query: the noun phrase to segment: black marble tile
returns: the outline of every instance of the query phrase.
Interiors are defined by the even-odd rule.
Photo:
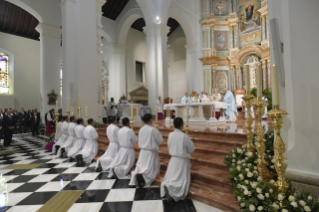
[[[17,205],[37,205],[44,204],[48,201],[59,192],[34,192],[34,193],[30,195],[18,203]]]
[[[164,211],[165,212],[196,212],[195,205],[194,207],[193,203],[191,199],[186,199],[177,202],[173,201],[172,202],[168,202],[165,200],[163,201]]]
[[[12,171],[5,174],[3,175],[21,175],[31,170],[29,169],[16,169]]]
[[[100,212],[131,212],[132,207],[133,203],[134,202],[107,202],[103,204],[100,210]]]
[[[90,173],[95,172],[95,167],[89,167],[82,172],[83,173]]]
[[[99,180],[110,179],[108,177],[109,173],[107,172],[101,172],[95,180]]]
[[[160,195],[160,188],[137,188],[135,194],[134,200],[160,200],[162,199]]]
[[[7,160],[3,162],[0,163],[3,164],[12,164],[16,162],[17,162],[19,161]]]
[[[64,191],[69,190],[86,190],[90,185],[93,181],[73,181],[71,182],[63,188]]]
[[[79,175],[80,174],[62,174],[56,177],[52,180],[50,181],[61,181],[61,179],[64,181],[71,181]]]
[[[86,190],[76,202],[77,203],[95,202],[104,202],[109,192],[109,190],[88,190],[87,192]]]
[[[38,176],[39,175],[23,175],[19,176],[9,181],[11,183],[18,183],[27,182]]]
[[[61,174],[66,170],[68,169],[66,168],[51,168],[51,169],[43,173],[44,174]]]
[[[113,186],[112,189],[117,189],[130,188],[129,185],[130,179],[126,179],[124,180],[116,180],[116,181]]]
[[[17,188],[10,192],[10,193],[23,192],[34,192],[47,183],[45,182],[39,182],[35,183],[26,183]]]
[[[36,168],[52,168],[56,166],[57,164],[48,163],[44,163],[40,166]]]

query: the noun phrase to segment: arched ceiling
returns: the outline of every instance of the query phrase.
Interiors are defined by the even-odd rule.
[[[40,33],[35,30],[35,29],[39,22],[36,18],[21,8],[15,5],[4,0],[0,0],[0,32],[2,32],[19,36],[32,39],[35,40],[39,40]]]
[[[107,2],[103,5],[102,9],[103,15],[104,16],[110,19],[114,20],[118,19],[117,18],[121,13],[129,1],[130,0],[107,0]]]

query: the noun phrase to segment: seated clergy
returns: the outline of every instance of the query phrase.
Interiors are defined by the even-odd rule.
[[[212,95],[212,99],[210,100],[214,100],[215,98],[215,101],[220,101],[221,100],[221,96],[220,93],[218,93],[216,88],[214,88],[214,93]]]
[[[72,146],[74,141],[76,140],[76,138],[75,134],[74,129],[76,126],[76,120],[75,116],[71,116],[70,119],[70,123],[68,127],[68,135],[69,135],[67,140],[61,145],[59,150],[58,151],[57,155],[61,157],[62,159],[64,151],[65,152],[68,153],[68,152]]]
[[[60,136],[58,140],[53,147],[52,152],[53,150],[53,154],[57,154],[58,151],[61,145],[67,140],[69,135],[68,134],[68,125],[69,127],[68,119],[69,121],[68,116],[63,116],[63,123],[61,125],[61,131],[62,135]]]
[[[171,156],[165,176],[163,181],[161,185],[161,196],[164,197],[164,196],[169,200],[174,199],[175,201],[184,200],[188,193],[190,182],[190,160],[189,162],[190,155],[195,149],[194,145],[192,141],[188,135],[182,132],[183,126],[183,119],[178,117],[179,118],[174,119],[174,123],[175,131],[169,134],[168,141],[168,149]]]
[[[93,158],[97,155],[98,151],[98,145],[97,140],[96,140],[99,136],[95,128],[94,127],[95,123],[93,119],[91,118],[89,119],[88,120],[88,126],[84,128],[83,135],[86,140],[86,143],[82,150],[76,158],[80,165],[83,165],[83,161],[86,163],[91,163]]]
[[[84,137],[83,136],[83,132],[85,128],[84,125],[84,120],[81,118],[80,117],[77,121],[77,125],[78,124],[74,129],[75,135],[75,140],[73,145],[69,151],[68,154],[69,159],[70,157],[70,161],[72,161],[79,153],[83,148],[85,145],[86,141]]]
[[[133,147],[134,145],[138,140],[135,133],[131,128],[130,130],[130,121],[127,117],[122,120],[123,127],[119,130],[118,135],[118,140],[120,147],[120,149],[117,155],[113,161],[110,166],[109,178],[112,178],[114,174],[116,176],[114,177],[121,179],[125,179],[129,177],[128,175],[130,170],[133,166],[135,162],[135,152]]]
[[[237,107],[235,101],[234,96],[232,92],[226,89],[224,91],[225,93],[224,100],[227,104],[227,108],[225,112],[225,115],[229,122],[235,122],[237,118],[236,117],[238,114]]]
[[[191,97],[189,96],[188,92],[186,92],[184,97],[182,98],[181,103],[192,103]]]
[[[107,128],[106,133],[108,138],[110,142],[108,148],[104,154],[98,159],[96,166],[97,171],[107,170],[109,169],[112,162],[116,156],[119,150],[118,136],[119,128],[117,125],[117,118],[115,117],[111,117],[110,119],[110,123],[111,123]]]
[[[264,109],[264,110],[263,114],[262,119],[267,119],[267,114],[268,112],[267,105]],[[265,94],[262,94],[262,100],[266,102],[268,106],[268,98],[263,95]]]
[[[145,187],[149,187],[158,175],[160,171],[160,163],[158,154],[159,146],[163,143],[163,139],[162,135],[159,130],[152,126],[153,120],[151,114],[145,114],[142,121],[146,124],[139,130],[139,140],[138,144],[140,148],[140,152],[138,161],[136,165],[136,169],[132,172],[132,176],[129,185],[132,186],[136,185],[136,180],[140,188]]]

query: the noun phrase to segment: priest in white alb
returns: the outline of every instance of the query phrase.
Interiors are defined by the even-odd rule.
[[[91,163],[94,157],[97,155],[98,151],[98,146],[97,139],[99,136],[95,128],[94,127],[95,123],[93,119],[91,118],[89,119],[88,120],[88,126],[84,128],[83,135],[86,140],[86,143],[82,150],[79,154],[78,160],[80,165],[83,165],[83,161],[86,163]]]
[[[225,102],[227,103],[227,108],[225,112],[225,114],[227,121],[231,122],[235,122],[237,118],[236,116],[238,115],[237,107],[235,101],[234,96],[232,92],[226,89],[223,91],[225,92],[224,101]]]
[[[108,148],[104,154],[97,160],[96,169],[96,171],[104,171],[109,170],[110,166],[112,162],[116,156],[119,150],[118,136],[119,128],[117,125],[117,117],[113,116],[114,117],[110,117],[110,123],[111,123],[107,128],[106,133],[109,140],[109,144]]]
[[[62,136],[62,126],[64,119],[64,117],[62,117],[60,123],[59,121],[56,127],[55,140],[55,144],[53,146],[52,150],[53,152],[57,150],[56,149],[57,145],[56,145],[59,140]],[[2,115],[1,113],[0,115]]]
[[[134,145],[138,140],[135,133],[131,128],[130,130],[130,120],[127,118],[123,118],[122,122],[123,126],[119,131],[118,134],[118,140],[120,147],[120,149],[117,155],[113,161],[110,166],[110,171],[108,177],[111,178],[115,175],[116,178],[121,179],[125,179],[129,178],[129,173],[135,162],[135,156]]]
[[[75,140],[73,145],[69,151],[68,154],[68,156],[71,160],[72,161],[79,153],[83,148],[85,145],[86,141],[84,137],[83,136],[83,132],[85,128],[84,125],[84,120],[81,118],[80,117],[77,121],[77,125],[78,124],[74,129],[75,135]]]
[[[76,139],[74,130],[76,126],[76,120],[75,116],[71,116],[70,118],[70,122],[68,128],[68,135],[69,135],[67,140],[62,144],[57,154],[58,156],[62,158],[64,152],[68,153],[68,152],[73,145],[73,143]]]
[[[184,200],[188,193],[191,178],[190,173],[190,154],[194,152],[195,147],[193,142],[188,135],[182,132],[183,126],[183,119],[178,117],[174,119],[174,123],[175,131],[170,133],[168,139],[168,151],[171,156],[166,173],[164,179],[161,184],[161,197],[166,197],[169,201],[172,199],[176,201]]]
[[[61,132],[62,134],[59,139],[55,144],[53,147],[52,152],[53,150],[53,154],[57,154],[58,151],[61,146],[62,145],[63,145],[66,140],[67,140],[69,135],[68,134],[68,125],[69,127],[68,119],[69,121],[68,116],[64,116],[63,119],[63,123],[61,125]]]
[[[163,143],[163,139],[162,135],[159,130],[152,126],[153,120],[151,114],[145,114],[143,118],[144,126],[140,129],[139,134],[138,144],[140,148],[140,152],[138,161],[136,165],[136,169],[131,173],[132,176],[129,185],[132,186],[136,185],[136,180],[140,188],[141,187],[149,187],[153,182],[159,173],[160,171],[160,163],[158,154],[159,146]]]

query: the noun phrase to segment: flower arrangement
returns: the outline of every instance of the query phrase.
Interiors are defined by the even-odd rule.
[[[102,125],[98,122],[95,122],[94,128],[100,128],[101,126]]]
[[[225,161],[226,166],[228,167],[230,172],[229,177],[234,186],[233,193],[237,198],[237,204],[241,207],[241,211],[246,212],[260,211],[277,212],[277,211],[284,212],[319,212],[319,202],[318,198],[312,196],[308,193],[296,192],[291,189],[289,189],[285,196],[282,194],[274,184],[275,180],[265,181],[260,178],[257,168],[257,152],[253,153],[247,151],[247,147],[245,143],[241,148],[236,148],[230,152],[230,154],[226,156]],[[273,145],[274,141],[274,136],[273,132],[269,132],[264,135],[266,150],[265,155],[265,159],[268,163],[268,169],[274,173],[275,173],[274,163],[277,161],[274,158],[274,149]],[[254,145],[256,136],[253,137],[253,138]]]
[[[55,139],[55,133],[54,133],[50,135],[49,136],[47,139],[47,143],[50,143],[54,141]]]

